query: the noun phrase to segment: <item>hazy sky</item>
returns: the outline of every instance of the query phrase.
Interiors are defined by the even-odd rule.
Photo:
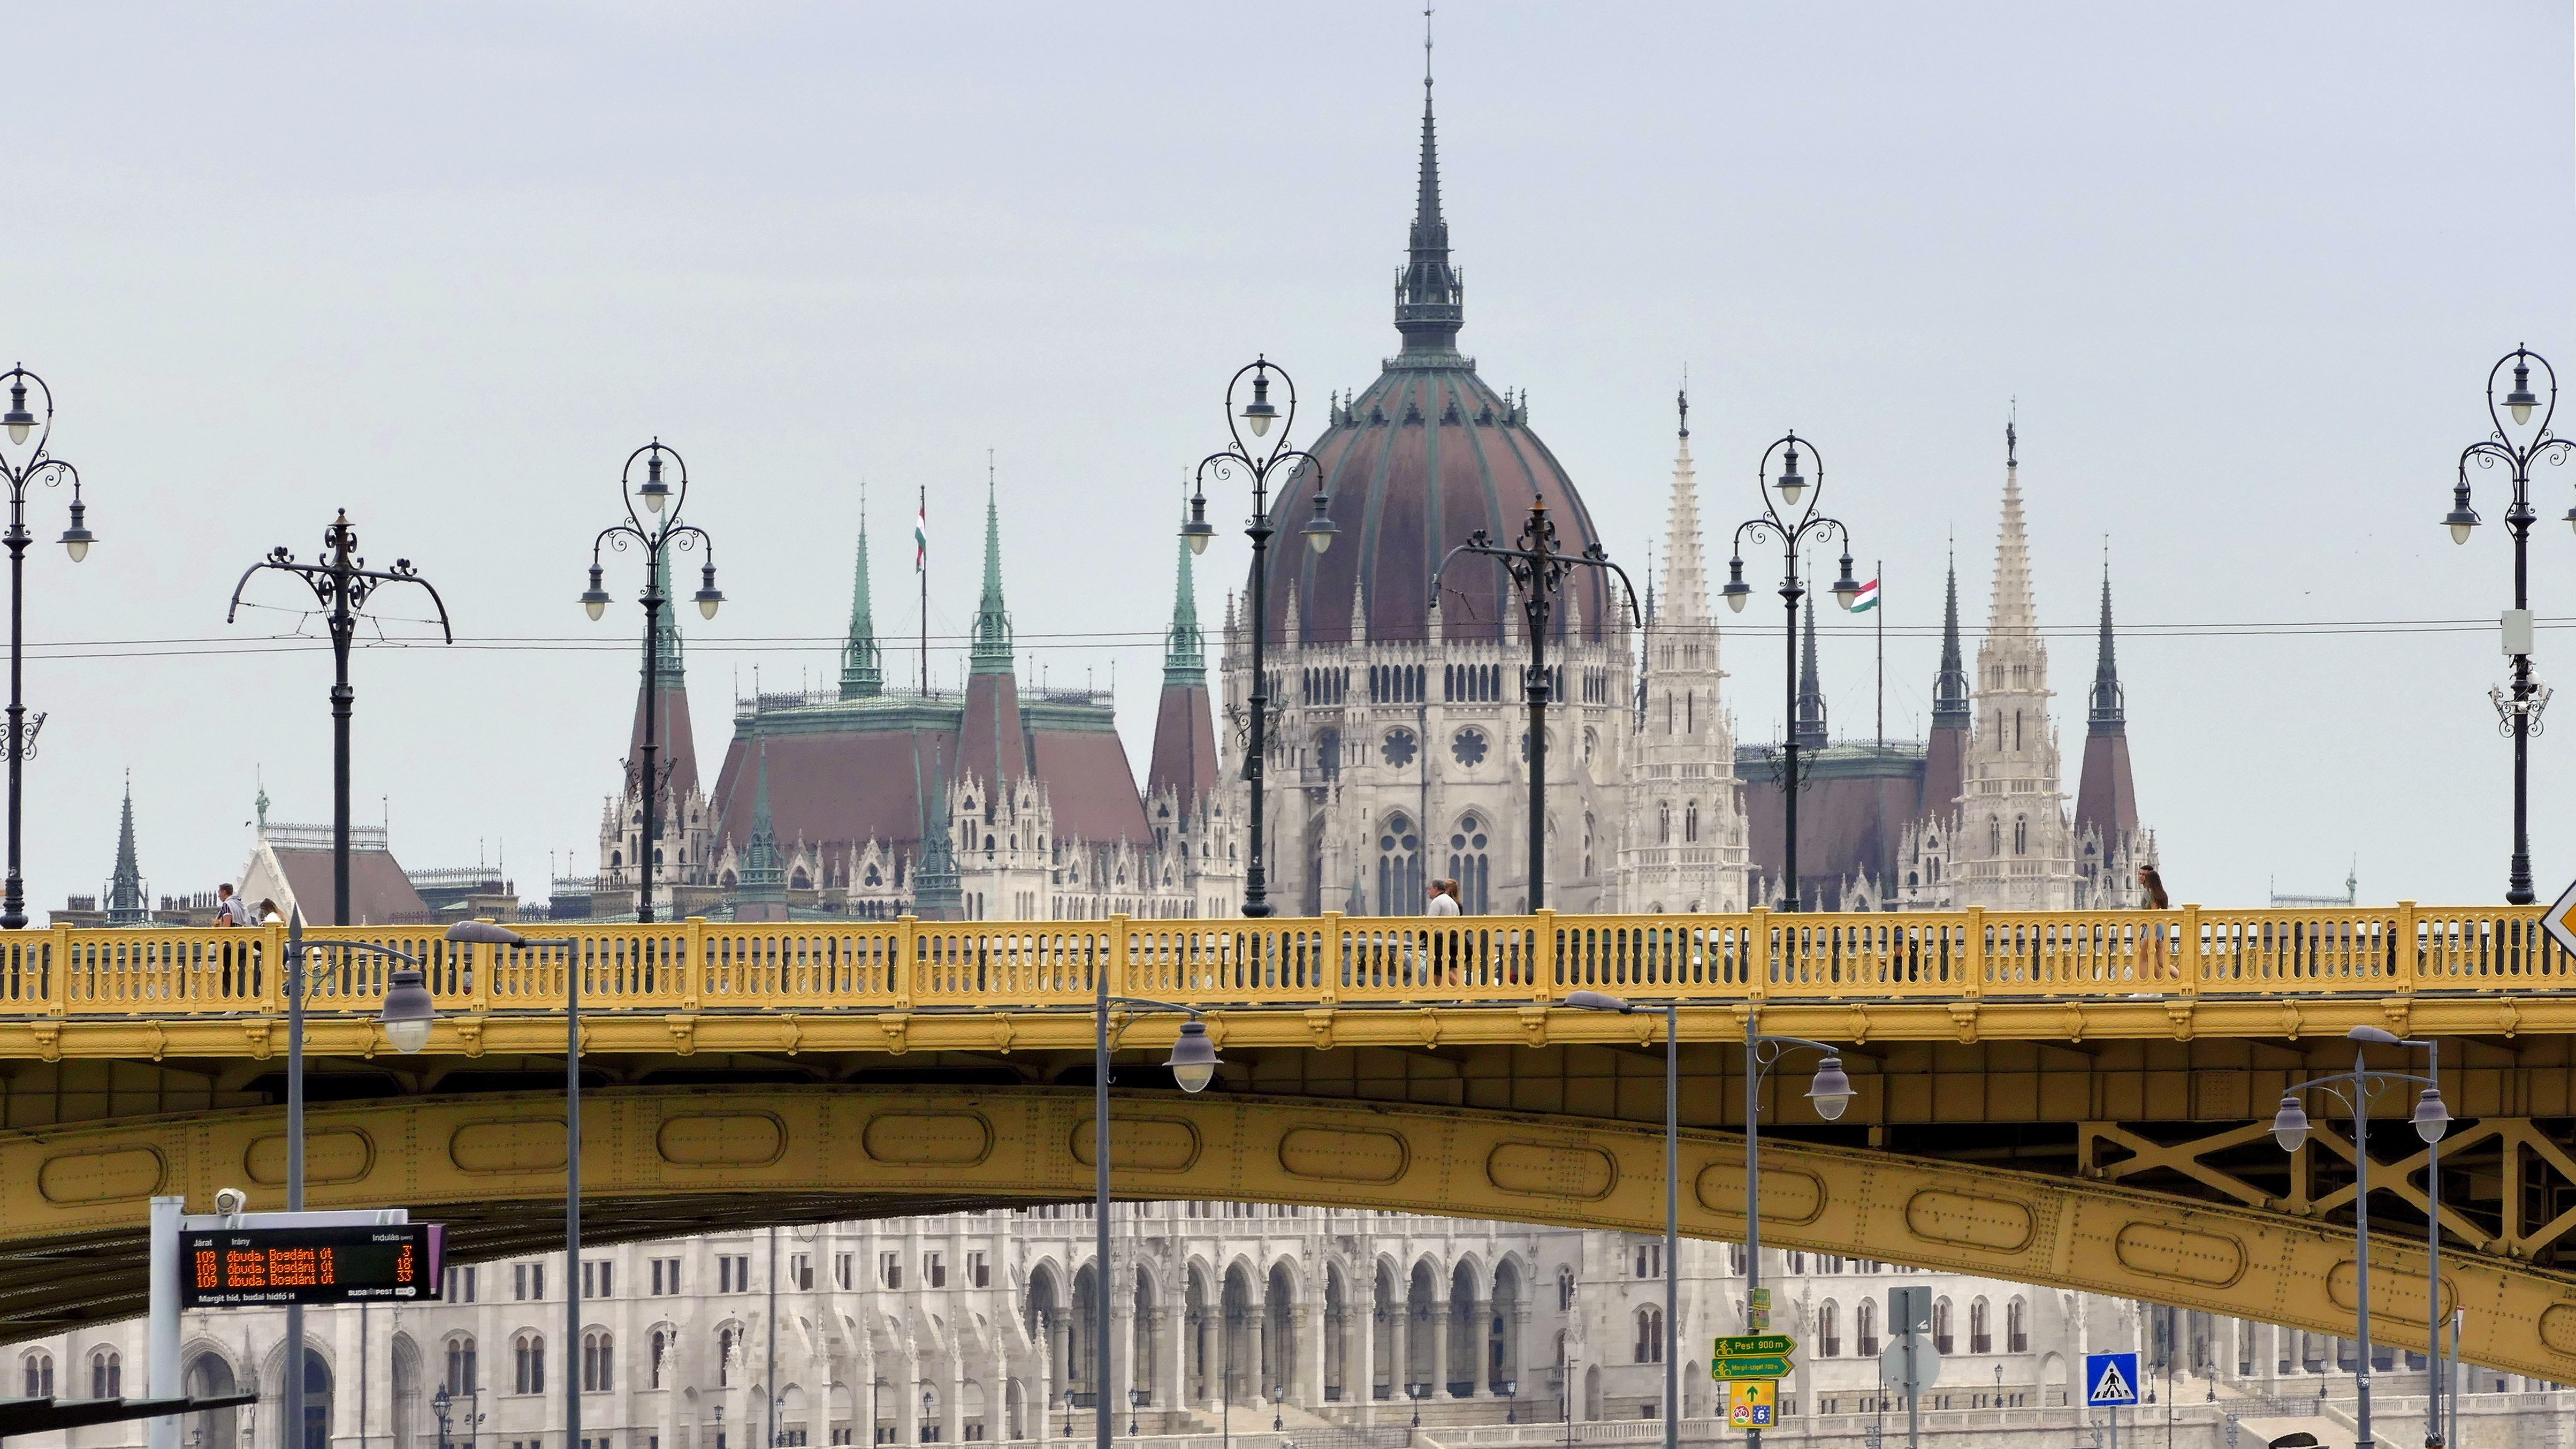
[[[731,603],[712,627],[689,618],[689,684],[709,774],[729,733],[731,688],[832,678],[866,483],[881,627],[915,627],[907,527],[916,487],[930,489],[932,632],[954,634],[974,610],[986,450],[998,457],[1007,580],[1023,647],[1054,682],[1117,677],[1130,751],[1146,749],[1183,472],[1221,439],[1223,384],[1257,350],[1287,364],[1311,397],[1366,382],[1389,352],[1421,94],[1418,6],[583,5],[19,7],[0,178],[0,346],[54,386],[57,453],[81,465],[99,547],[77,568],[47,543],[29,562],[27,698],[51,716],[27,775],[28,879],[38,908],[96,888],[111,866],[119,779],[132,770],[144,869],[156,893],[210,888],[244,860],[257,771],[285,820],[329,816],[329,655],[313,622],[275,611],[222,618],[235,576],[279,542],[307,557],[336,506],[351,510],[372,560],[410,557],[444,592],[467,647],[369,648],[358,657],[357,797],[414,867],[507,857],[528,896],[558,850],[589,871],[635,692],[636,563],[614,559],[618,611],[594,627],[574,602],[626,453],[656,434],[686,452]],[[2103,539],[2112,549],[2139,799],[2179,897],[2227,905],[2336,884],[2355,860],[2367,899],[2489,900],[2502,894],[2510,759],[2489,703],[2510,554],[2500,525],[2458,550],[2440,528],[2458,449],[2481,434],[2484,371],[2519,341],[2576,363],[2562,267],[2576,174],[2567,5],[1529,5],[1460,0],[1437,17],[1444,194],[1468,297],[1464,345],[1496,387],[1518,387],[1625,562],[1658,541],[1685,364],[1712,556],[1744,512],[1761,444],[1793,425],[1825,447],[1830,504],[1886,573],[1889,732],[1914,734],[1927,705],[1944,538],[1955,531],[1971,628],[1984,619],[2008,400],[2017,396],[2042,618],[2073,630],[2051,653],[2072,791]],[[2535,850],[2545,899],[2576,869],[2576,717],[2534,742]],[[2543,616],[2576,617],[2570,470],[2544,470],[2531,577]],[[1741,737],[1773,737],[1780,644],[1769,609],[1727,642]],[[1871,641],[1858,631],[1824,640],[1836,732],[1871,729]],[[2148,626],[2471,620],[2450,632],[2158,635]],[[1246,557],[1229,534],[1201,574],[1211,622]],[[386,593],[387,636],[419,639],[418,601]],[[2576,633],[2549,631],[2538,665],[2560,684]],[[37,537],[61,532],[62,497],[33,500]]]

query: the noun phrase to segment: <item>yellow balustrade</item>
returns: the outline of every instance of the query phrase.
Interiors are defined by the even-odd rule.
[[[1547,1004],[1578,988],[1700,1003],[2291,998],[2336,995],[2576,991],[2576,963],[2543,932],[2537,907],[2423,907],[2403,902],[2376,908],[2025,913],[1978,910],[1874,914],[1562,915],[1521,916],[1048,922],[531,923],[518,928],[538,944],[513,950],[450,945],[436,926],[312,929],[311,1010],[372,1014],[386,986],[390,962],[332,945],[362,939],[419,957],[440,1012],[505,1014],[561,1011],[569,972],[578,971],[586,1014],[1082,1007],[1106,971],[1111,991],[1217,1009],[1399,1003],[1487,1007]],[[112,1018],[265,1015],[283,1011],[283,928],[34,930],[0,941],[0,1017]]]

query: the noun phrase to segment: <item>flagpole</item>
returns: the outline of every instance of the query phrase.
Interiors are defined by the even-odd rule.
[[[1884,610],[1882,601],[1872,612],[1876,615],[1877,673],[1877,731],[1879,752],[1884,752]],[[1874,561],[1873,584],[1883,588],[1883,559]]]
[[[930,694],[927,647],[926,513],[926,484],[920,486],[917,504],[916,533],[916,568],[920,599],[920,640],[919,655],[920,689],[925,700]]]

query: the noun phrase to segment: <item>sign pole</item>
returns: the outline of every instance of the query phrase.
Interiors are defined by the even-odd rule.
[[[1904,1342],[1907,1367],[1906,1380],[1909,1449],[1919,1449],[1919,1398],[1921,1379],[1918,1363],[1919,1341],[1909,1316]]]
[[[178,1398],[181,1393],[178,1235],[185,1199],[178,1196],[155,1196],[150,1200],[148,1362],[148,1396],[157,1399]],[[147,1449],[178,1449],[178,1418],[174,1415],[159,1415],[147,1421]]]

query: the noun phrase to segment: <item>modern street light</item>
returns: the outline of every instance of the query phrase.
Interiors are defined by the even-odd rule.
[[[581,1387],[578,1370],[583,1294],[580,1272],[581,1216],[580,1013],[581,970],[568,951],[565,969],[567,1035],[566,1074],[566,1326],[563,1382],[565,1402],[565,1444],[578,1445],[581,1426]],[[451,944],[537,951],[552,943],[532,939],[491,921],[469,919],[456,922],[447,929],[443,938]]]
[[[2426,1042],[2404,1041],[2378,1028],[2354,1027],[2347,1036],[2357,1043],[2354,1070],[2311,1079],[2285,1088],[2271,1131],[2284,1152],[2297,1152],[2307,1139],[2312,1126],[2297,1093],[2321,1090],[2343,1102],[2352,1113],[2354,1135],[2356,1250],[2357,1404],[2355,1449],[2375,1449],[2370,1398],[2371,1358],[2369,1279],[2369,1101],[2374,1094],[2402,1082],[2423,1086],[2410,1119],[2419,1138],[2429,1145],[2439,1142],[2451,1121],[2436,1078],[2367,1068],[2366,1045],[2431,1046]],[[2432,1264],[2428,1285],[2436,1334],[2440,1316],[2440,1286],[2437,1257]],[[2429,1202],[2431,1235],[2439,1234],[2439,1173],[2434,1174]]]
[[[10,688],[5,741],[0,741],[8,762],[7,874],[4,893],[0,893],[0,929],[19,930],[27,925],[21,864],[22,763],[31,755],[45,716],[41,711],[28,722],[21,695],[24,555],[32,539],[24,518],[28,484],[40,479],[50,488],[67,479],[73,484],[69,526],[60,539],[73,563],[81,562],[96,538],[85,526],[85,510],[77,468],[47,453],[53,409],[50,387],[22,366],[0,375],[9,384],[10,404],[0,420],[7,442],[0,445],[0,477],[10,490],[10,526],[3,538],[11,557],[10,652]],[[28,389],[32,385],[42,398],[41,416],[29,408]]]
[[[1577,556],[1556,551],[1557,532],[1541,497],[1535,495],[1515,547],[1499,548],[1484,529],[1474,530],[1468,542],[1453,547],[1432,574],[1430,608],[1438,609],[1442,577],[1450,560],[1462,553],[1502,560],[1522,606],[1531,659],[1524,672],[1524,693],[1528,710],[1529,830],[1527,871],[1529,912],[1542,909],[1545,873],[1546,707],[1552,691],[1545,661],[1546,636],[1565,577],[1578,566],[1605,569],[1620,576],[1632,622],[1640,623],[1633,586],[1619,566],[1608,561],[1602,545],[1593,543]]]
[[[656,439],[631,454],[620,474],[626,520],[602,530],[595,540],[587,587],[579,599],[591,621],[599,621],[611,599],[603,587],[602,542],[622,552],[632,543],[643,550],[647,582],[640,598],[645,614],[642,761],[630,764],[630,778],[641,798],[641,830],[635,855],[640,874],[637,921],[648,924],[654,921],[653,884],[659,837],[657,804],[665,780],[658,768],[658,641],[663,607],[671,601],[663,596],[665,551],[706,547],[701,587],[693,597],[703,618],[713,620],[724,598],[716,585],[711,539],[703,530],[680,521],[689,485],[684,459]],[[664,478],[665,460],[678,472],[676,490]],[[642,485],[633,481],[638,459],[647,465]]]
[[[1115,1006],[1188,1014],[1165,1064],[1180,1090],[1194,1095],[1207,1089],[1220,1062],[1198,1008],[1150,999],[1111,996],[1106,970],[1096,970],[1094,1091],[1095,1217],[1096,1290],[1094,1295],[1095,1399],[1095,1438],[1097,1449],[1112,1449],[1114,1404],[1108,1390],[1111,1379],[1110,1301],[1112,1292],[1110,1231],[1111,1185],[1109,1094],[1110,1059],[1113,1043],[1109,1012]]]
[[[2440,1143],[2447,1131],[2448,1113],[2439,1096],[2439,1040],[2408,1040],[2380,1028],[2360,1025],[2348,1033],[2349,1039],[2373,1044],[2423,1048],[2427,1054],[2427,1073],[2435,1085],[2429,1104],[2419,1096],[2415,1114],[2417,1129],[2428,1148],[2428,1356],[2427,1449],[2442,1449],[2449,1441],[2450,1420],[2445,1417],[2443,1386],[2443,1326],[2445,1317],[2440,1290],[2441,1189]],[[2439,1111],[2438,1126],[2427,1137],[2427,1110]],[[2455,1400],[2449,1413],[2456,1415]]]
[[[446,642],[454,642],[447,614],[437,590],[417,574],[409,559],[397,559],[390,571],[369,570],[356,552],[358,537],[343,508],[323,533],[324,554],[311,563],[298,563],[283,545],[245,571],[233,592],[226,623],[235,622],[246,584],[263,569],[293,574],[308,586],[325,615],[336,667],[330,696],[334,741],[334,911],[332,925],[357,924],[351,920],[351,775],[350,746],[354,691],[349,681],[349,662],[358,615],[378,588],[387,584],[415,584],[429,592]]]
[[[2531,465],[2544,457],[2553,465],[2564,464],[2576,441],[2554,437],[2549,430],[2557,395],[2554,370],[2542,357],[2520,346],[2492,367],[2486,389],[2492,433],[2464,448],[2459,460],[2452,510],[2444,520],[2455,543],[2466,544],[2481,519],[2472,507],[2467,467],[2473,458],[2483,470],[2504,466],[2512,492],[2505,518],[2513,543],[2513,605],[2502,621],[2503,649],[2513,660],[2511,684],[2489,690],[2502,731],[2514,740],[2514,837],[2506,899],[2513,904],[2530,904],[2536,899],[2531,876],[2528,828],[2528,745],[2552,692],[2532,677],[2532,623],[2527,594],[2527,539],[2537,516],[2529,498]],[[2512,368],[2511,388],[2498,398],[2498,381],[2508,365]],[[2532,366],[2542,370],[2546,394],[2532,390]],[[2566,520],[2576,526],[2576,508],[2570,509]]]
[[[1839,520],[1818,513],[1824,476],[1820,450],[1805,442],[1816,469],[1812,482],[1798,472],[1801,441],[1792,431],[1766,449],[1756,471],[1764,512],[1738,526],[1728,582],[1721,591],[1731,609],[1741,613],[1752,592],[1743,577],[1743,544],[1748,537],[1757,543],[1776,537],[1783,547],[1784,573],[1779,591],[1786,607],[1785,736],[1783,755],[1784,882],[1781,909],[1794,912],[1800,909],[1798,862],[1799,743],[1796,725],[1798,690],[1798,632],[1801,602],[1806,592],[1799,575],[1799,550],[1808,537],[1838,536],[1844,545],[1840,577],[1831,589],[1842,608],[1851,609],[1859,593],[1847,529]],[[1783,468],[1775,481],[1767,474],[1773,453],[1783,453]]]
[[[306,942],[301,905],[291,908],[283,967],[288,1008],[287,1113],[288,1170],[287,1211],[303,1212],[305,1192],[305,1086],[304,1053],[308,957],[315,952],[367,954],[403,963],[391,972],[378,1019],[390,1045],[403,1054],[416,1053],[427,1041],[434,1012],[417,958],[393,948],[361,941]],[[285,1423],[303,1424],[304,1364],[305,1342],[302,1303],[290,1302],[286,1307],[287,1368],[283,1375]]]
[[[1232,444],[1198,464],[1188,519],[1180,534],[1193,553],[1203,553],[1215,530],[1205,519],[1205,487],[1211,475],[1221,481],[1248,474],[1254,492],[1254,509],[1246,531],[1254,546],[1251,591],[1252,644],[1249,737],[1243,774],[1250,786],[1249,860],[1246,867],[1243,915],[1258,918],[1270,915],[1265,854],[1265,784],[1270,686],[1265,660],[1268,543],[1275,532],[1269,521],[1269,491],[1273,473],[1285,467],[1284,485],[1311,471],[1316,484],[1312,516],[1299,532],[1317,555],[1327,551],[1339,530],[1328,514],[1322,465],[1309,452],[1290,446],[1297,403],[1295,386],[1286,371],[1260,357],[1237,371],[1227,389],[1227,415]],[[1284,411],[1269,401],[1270,374],[1276,373],[1288,399]],[[1238,411],[1235,400],[1249,375],[1252,397]],[[1267,447],[1245,440],[1246,429],[1255,441],[1266,437],[1275,424],[1281,431]]]

